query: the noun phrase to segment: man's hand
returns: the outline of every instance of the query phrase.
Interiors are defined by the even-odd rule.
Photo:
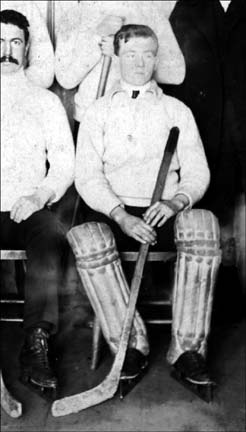
[[[160,227],[164,225],[167,220],[181,211],[189,204],[188,196],[181,194],[179,194],[171,200],[165,200],[159,201],[149,207],[143,216],[144,221],[152,227]]]
[[[114,37],[112,36],[105,36],[107,37],[102,37],[101,41],[99,44],[100,47],[103,55],[110,56],[111,58],[114,54],[114,43],[113,45]]]
[[[33,194],[28,196],[23,196],[18,199],[13,206],[10,213],[10,217],[14,222],[19,223],[28,218],[34,213],[42,209],[49,200],[54,196],[54,192],[46,188],[42,188]]]
[[[131,237],[143,244],[148,243],[152,244],[152,245],[156,243],[156,233],[154,229],[143,221],[141,218],[133,216],[128,213],[120,207],[116,207],[111,213],[111,217],[117,222],[124,233],[130,237]]]
[[[97,34],[103,37],[108,36],[113,36],[121,28],[123,24],[124,18],[117,16],[111,15],[107,15],[103,20],[97,27],[96,30]]]
[[[152,245],[156,243],[156,232],[147,224],[140,218],[128,214],[128,215],[121,219],[120,223],[119,224],[121,228],[124,233],[138,241],[143,244],[148,243],[152,244]]]
[[[155,227],[155,226],[159,227],[163,226],[166,221],[171,217],[175,215],[175,211],[173,210],[164,203],[161,201],[159,201],[154,204],[148,208],[148,209],[143,216],[144,219],[146,223],[150,225],[151,227]]]

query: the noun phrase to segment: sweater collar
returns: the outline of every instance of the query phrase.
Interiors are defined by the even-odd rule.
[[[112,100],[115,95],[119,93],[123,93],[131,97],[132,91],[136,90],[140,91],[140,95],[148,95],[146,94],[152,95],[158,98],[158,99],[163,95],[162,91],[158,86],[155,80],[152,80],[143,86],[134,86],[127,83],[122,80],[117,80],[119,81],[116,81],[110,92],[109,92],[111,100]]]
[[[6,111],[9,106],[10,110],[12,106],[17,103],[18,100],[23,99],[25,93],[29,85],[29,81],[26,77],[23,67],[16,72],[12,74],[1,74],[1,106],[5,108]]]
[[[3,85],[5,87],[9,87],[10,90],[10,92],[13,87],[15,88],[19,88],[19,86],[27,83],[27,79],[24,70],[24,69],[22,66],[17,72],[9,74],[1,74],[1,85]]]
[[[220,0],[220,3],[224,10],[226,12],[230,4],[231,0]]]

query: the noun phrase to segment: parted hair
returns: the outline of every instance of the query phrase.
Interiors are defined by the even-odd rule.
[[[124,41],[125,43],[132,38],[140,37],[145,38],[149,38],[149,37],[155,40],[157,44],[157,50],[158,48],[158,39],[155,33],[149,26],[143,25],[132,24],[128,24],[121,27],[121,29],[115,34],[114,41],[114,51],[117,56],[119,54],[120,44],[121,41]]]
[[[6,24],[11,24],[16,26],[23,30],[24,32],[25,43],[27,43],[29,39],[29,31],[28,26],[29,28],[29,23],[26,17],[22,14],[14,10],[8,9],[6,9],[0,12],[0,22]]]

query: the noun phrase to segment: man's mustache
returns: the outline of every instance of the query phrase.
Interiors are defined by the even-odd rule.
[[[0,59],[0,63],[6,62],[13,63],[17,65],[19,65],[18,61],[14,58],[11,56],[2,56]]]

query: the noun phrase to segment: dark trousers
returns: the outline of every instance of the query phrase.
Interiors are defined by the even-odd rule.
[[[1,212],[1,249],[25,249],[27,256],[27,268],[25,280],[25,297],[24,320],[23,327],[26,329],[38,326],[43,327],[55,334],[58,326],[58,292],[66,260],[68,255],[69,247],[65,235],[65,231],[62,225],[57,218],[54,213],[47,209],[36,212],[26,220],[18,224],[11,220],[9,212]]]
[[[103,214],[95,211],[88,207],[87,208],[85,222],[92,222],[92,221],[105,223],[109,225],[115,237],[117,247],[119,251],[134,251],[139,250],[140,242],[137,241],[123,233],[119,225],[111,219]],[[157,241],[156,245],[150,247],[150,251],[175,251],[176,249],[174,238],[174,225],[175,217],[171,217],[162,227],[156,229],[157,235]],[[147,209],[143,207],[135,207],[125,206],[125,210],[130,214],[141,218],[143,214]]]

